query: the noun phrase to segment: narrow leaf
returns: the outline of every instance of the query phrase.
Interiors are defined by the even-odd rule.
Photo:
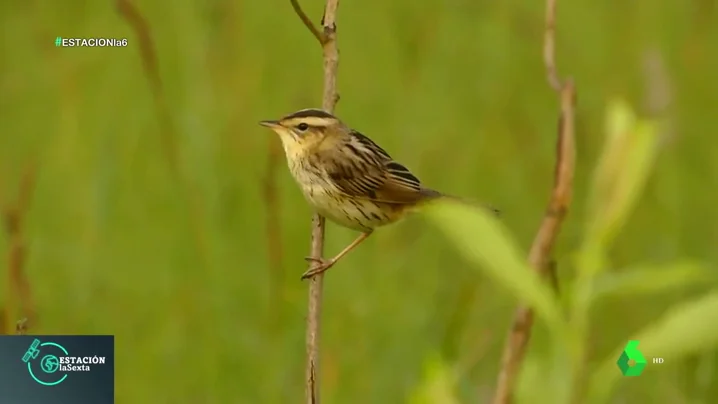
[[[629,107],[623,101],[614,101],[608,107],[608,127],[604,149],[595,174],[590,202],[590,210],[587,242],[600,244],[607,249],[633,209],[639,199],[652,167],[658,150],[658,138],[657,124],[651,121],[636,121]]]
[[[548,323],[552,330],[560,335],[566,326],[557,301],[552,291],[527,264],[524,259],[524,255],[498,220],[483,210],[459,202],[449,201],[439,201],[426,208],[425,213],[433,223],[443,231],[463,255],[467,259],[493,279],[514,294],[517,299],[525,302],[532,307],[541,318]]]

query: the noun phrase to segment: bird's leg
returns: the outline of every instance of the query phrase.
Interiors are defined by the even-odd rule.
[[[314,262],[318,265],[311,268],[302,275],[301,279],[307,279],[326,271],[330,268],[343,257],[370,236],[373,232],[369,231],[362,234],[358,237],[350,244],[334,257],[328,260],[311,257],[304,258],[308,261]]]

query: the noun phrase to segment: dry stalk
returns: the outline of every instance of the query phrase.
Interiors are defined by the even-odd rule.
[[[149,83],[154,100],[159,123],[161,128],[160,134],[164,153],[172,175],[180,185],[188,202],[189,215],[197,248],[203,259],[208,259],[210,247],[204,229],[202,202],[199,197],[200,193],[195,185],[181,176],[179,148],[176,141],[177,137],[169,108],[167,104],[159,69],[157,54],[149,25],[147,21],[136,6],[129,0],[114,0],[117,11],[135,33],[138,42],[143,70]]]
[[[3,209],[3,218],[9,243],[7,260],[8,270],[8,284],[9,290],[6,310],[3,316],[6,322],[21,312],[22,319],[16,322],[15,329],[16,334],[25,334],[30,326],[37,320],[36,309],[32,297],[30,285],[25,272],[25,261],[27,253],[24,241],[24,236],[22,231],[24,222],[35,186],[36,170],[35,164],[29,164],[26,169],[21,179],[18,195],[16,202],[10,204]],[[2,328],[7,331],[6,323]]]
[[[303,23],[322,46],[324,75],[322,108],[331,113],[339,99],[336,87],[336,80],[338,64],[338,48],[336,40],[336,16],[339,0],[327,0],[321,22],[322,32],[315,26],[303,11],[297,0],[290,0],[293,8]],[[320,403],[319,394],[319,347],[323,285],[324,273],[310,278],[306,339],[307,358],[306,363],[306,403],[311,404],[316,404]],[[314,214],[312,221],[311,248],[311,256],[315,258],[322,258],[323,254],[325,226],[325,220],[320,214]]]
[[[529,263],[542,277],[551,276],[555,279],[555,275],[550,272],[554,270],[551,260],[552,251],[571,201],[575,161],[575,87],[570,78],[562,82],[558,77],[555,61],[555,36],[556,0],[546,0],[545,31],[543,48],[544,62],[549,85],[558,94],[560,105],[556,159],[553,192],[541,225],[534,239],[528,258]],[[512,402],[514,387],[526,350],[534,320],[534,314],[530,307],[520,306],[516,311],[502,357],[495,396],[493,404],[507,404]]]
[[[156,51],[149,24],[134,4],[129,0],[115,0],[115,6],[119,14],[128,24],[135,33],[138,44],[143,70],[148,80],[157,108],[157,112],[160,116],[161,133],[164,151],[173,174],[178,175],[178,153],[171,119],[164,95],[161,77],[159,71]]]

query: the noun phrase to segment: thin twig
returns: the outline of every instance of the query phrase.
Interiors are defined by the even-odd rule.
[[[301,7],[298,2],[298,0],[289,0],[295,12],[299,17],[303,23],[321,45],[325,42],[325,38],[306,14]]]
[[[556,0],[546,0],[544,41],[543,46],[543,51],[544,63],[548,81],[551,88],[560,93],[562,85],[558,75],[555,60],[555,43],[556,21]]]
[[[305,390],[306,402],[309,404],[317,404],[320,402],[319,395],[319,346],[321,319],[321,312],[323,292],[323,280],[324,274],[320,274],[310,279],[308,309],[306,331],[306,358],[305,379],[306,383]],[[324,244],[325,220],[323,216],[315,213],[312,219],[312,235],[311,251],[312,257],[322,257]]]
[[[305,14],[296,0],[290,0],[295,11],[306,27],[311,31],[322,47],[323,53],[323,67],[324,71],[322,108],[326,111],[332,113],[339,98],[336,88],[336,79],[338,64],[338,48],[336,40],[336,16],[339,0],[327,0],[321,23],[324,33],[320,33]],[[316,404],[320,403],[319,392],[319,347],[323,285],[323,273],[310,278],[306,338],[306,403],[311,404]],[[325,218],[316,213],[312,219],[311,257],[319,259],[323,258],[325,224]]]
[[[574,120],[575,92],[573,82],[569,79],[562,82],[558,77],[555,62],[555,28],[556,0],[546,0],[545,32],[543,49],[545,66],[548,83],[558,94],[560,102],[560,110],[553,192],[541,225],[535,237],[528,259],[530,265],[543,277],[550,274],[555,269],[551,262],[552,251],[563,221],[571,202],[575,160],[575,124]],[[517,310],[504,348],[495,396],[493,404],[511,404],[516,379],[525,355],[534,319],[534,312],[528,306],[520,306]]]

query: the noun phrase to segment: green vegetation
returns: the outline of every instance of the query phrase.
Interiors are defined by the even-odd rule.
[[[338,20],[340,55],[338,116],[374,139],[433,188],[491,203],[504,211],[499,222],[448,205],[381,230],[329,272],[326,278],[322,338],[322,390],[325,403],[488,402],[495,383],[501,351],[518,298],[540,309],[519,389],[521,403],[565,398],[581,368],[587,370],[588,393],[595,402],[651,402],[706,403],[714,401],[717,357],[712,347],[715,298],[718,227],[718,142],[713,135],[718,89],[718,10],[704,0],[558,2],[557,64],[561,73],[575,78],[578,94],[577,161],[574,200],[556,250],[561,299],[530,277],[523,261],[548,200],[553,172],[557,101],[546,83],[542,59],[543,2],[387,1],[341,2]],[[303,400],[305,284],[299,280],[309,248],[310,211],[282,164],[276,174],[278,211],[268,212],[263,188],[270,149],[279,150],[279,139],[256,124],[299,108],[321,105],[321,51],[285,1],[141,2],[138,6],[151,26],[180,163],[179,178],[170,171],[155,102],[141,63],[137,39],[111,3],[2,3],[0,15],[5,32],[0,41],[0,202],[13,201],[22,172],[30,160],[39,162],[36,187],[24,227],[27,250],[26,269],[40,317],[31,333],[114,333],[117,337],[117,398],[119,403],[289,403]],[[631,116],[647,117],[644,58],[652,50],[663,54],[672,87],[672,103],[664,125]],[[603,149],[611,133],[605,117],[625,112],[635,157],[607,166]],[[640,377],[622,378],[615,362],[628,339],[635,337],[646,357],[665,357],[664,365],[648,364]],[[128,37],[127,48],[55,48],[55,37]],[[335,253],[357,234],[329,224],[326,252]],[[271,240],[281,259],[279,270],[270,264],[267,218],[275,214],[282,235]],[[8,276],[0,275],[0,301],[9,306]],[[322,3],[314,0],[304,7],[317,20]],[[8,238],[0,233],[0,257],[8,255]],[[612,103],[616,96],[632,107]]]
[[[591,324],[591,308],[608,294],[622,294],[627,305],[633,304],[637,295],[651,291],[658,294],[675,287],[685,287],[699,283],[715,284],[718,279],[713,272],[693,263],[679,262],[663,266],[628,268],[617,274],[607,270],[611,268],[607,261],[611,245],[635,204],[646,181],[660,142],[661,125],[657,122],[637,120],[623,102],[613,102],[609,108],[606,144],[597,168],[591,195],[587,230],[575,260],[576,276],[567,294],[568,316],[562,315],[560,298],[552,298],[553,293],[547,282],[542,283],[534,272],[524,263],[515,246],[498,221],[486,213],[466,206],[446,203],[428,210],[429,215],[444,231],[469,260],[473,261],[507,289],[514,292],[516,298],[529,304],[548,327],[553,357],[542,364],[543,372],[529,373],[519,397],[520,402],[605,402],[621,376],[617,370],[616,361],[623,349],[623,344],[610,353],[595,372],[587,360],[587,347],[591,340],[591,327],[600,329],[604,324]],[[624,339],[642,341],[641,351],[647,353],[651,364],[654,357],[676,361],[718,345],[718,324],[709,320],[718,316],[718,293],[714,292],[676,305],[662,318],[652,323],[635,336],[626,334]],[[435,376],[444,382],[444,391],[450,391],[452,379]]]

